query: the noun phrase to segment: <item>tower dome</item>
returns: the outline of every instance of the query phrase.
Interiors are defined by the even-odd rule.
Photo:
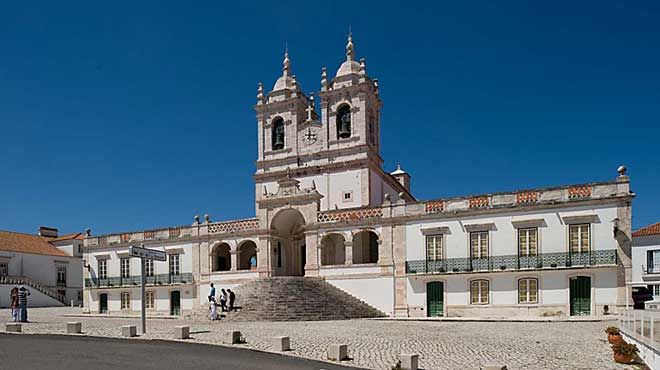
[[[290,61],[288,53],[288,49],[285,53],[283,63],[283,71],[282,75],[276,81],[272,91],[278,91],[287,89],[292,90],[296,90],[296,84],[295,79],[290,73]]]
[[[341,65],[336,74],[336,77],[339,77],[351,74],[358,74],[360,70],[360,63],[355,60],[354,44],[353,43],[351,34],[349,34],[347,43],[346,48],[346,53],[347,59]]]

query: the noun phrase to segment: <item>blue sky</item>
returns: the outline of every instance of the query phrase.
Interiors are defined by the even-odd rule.
[[[358,56],[367,58],[367,72],[380,80],[382,101],[382,144],[386,170],[393,170],[398,161],[412,176],[413,193],[421,199],[614,179],[618,164],[627,164],[635,193],[633,224],[637,227],[660,221],[660,68],[660,3],[652,1],[494,2],[490,1],[413,3],[357,2],[347,10],[334,2],[255,2],[228,5],[224,2],[115,2],[105,6],[95,2],[29,2],[3,3],[0,14],[0,229],[34,232],[39,225],[54,226],[67,233],[91,227],[96,234],[191,223],[195,214],[209,214],[216,220],[254,216],[254,188],[252,182],[256,152],[255,94],[259,80],[269,89],[280,74],[284,44],[288,42],[293,70],[305,91],[318,91],[322,65],[333,74],[343,59],[347,30],[351,24]]]

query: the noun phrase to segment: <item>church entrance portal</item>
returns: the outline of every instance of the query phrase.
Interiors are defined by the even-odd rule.
[[[272,276],[303,276],[306,259],[306,254],[304,230],[305,221],[301,213],[295,209],[291,208],[279,211],[275,216],[271,224],[272,268]]]

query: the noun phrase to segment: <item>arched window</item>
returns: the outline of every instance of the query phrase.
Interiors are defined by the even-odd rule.
[[[351,137],[351,110],[349,105],[345,104],[339,107],[337,111],[336,125],[337,127],[337,137],[342,139]]]
[[[239,253],[239,263],[238,270],[246,270],[255,269],[257,266],[257,260],[256,245],[253,241],[249,240],[240,244],[238,249]]]
[[[353,264],[368,263],[378,263],[378,236],[372,231],[365,230],[367,231],[362,231],[354,235],[352,246]]]
[[[227,243],[223,243],[214,247],[212,254],[212,271],[227,271],[231,270],[231,258],[230,247]]]
[[[276,117],[272,122],[272,130],[271,134],[272,144],[272,150],[280,150],[284,148],[285,133],[284,126],[284,120],[280,117]]]
[[[321,244],[322,253],[321,258],[321,265],[325,266],[332,265],[345,265],[345,252],[344,237],[340,234],[330,234],[322,238]]]

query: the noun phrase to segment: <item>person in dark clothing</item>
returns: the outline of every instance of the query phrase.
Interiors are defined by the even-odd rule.
[[[227,291],[229,294],[229,311],[234,311],[234,308],[235,294],[231,289],[227,289]]]
[[[228,298],[228,294],[225,289],[221,289],[221,293],[220,302],[221,310],[222,312],[226,312],[228,311],[227,304]]]

